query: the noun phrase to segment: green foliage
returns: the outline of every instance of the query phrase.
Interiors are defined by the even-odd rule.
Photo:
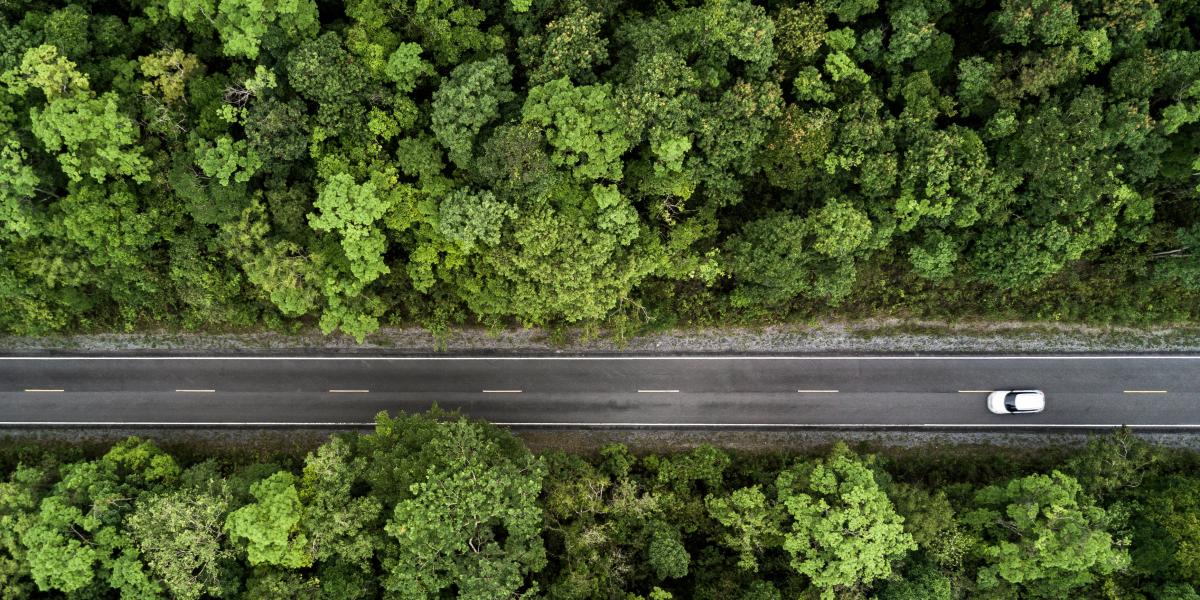
[[[1060,597],[1127,566],[1130,557],[1107,529],[1109,517],[1103,509],[1092,504],[1074,478],[1056,471],[1049,475],[1034,475],[1014,480],[1004,485],[986,487],[975,495],[975,504],[980,507],[964,515],[964,521],[981,536],[977,552],[984,565],[977,574],[978,584],[982,590],[1003,589],[1020,590],[1021,596],[1036,598]]]
[[[729,530],[720,539],[722,544],[738,552],[738,568],[757,571],[759,557],[767,549],[779,546],[782,540],[781,522],[783,518],[775,505],[769,504],[759,485],[733,491],[728,498],[710,496],[705,499],[711,517]]]
[[[622,178],[620,157],[631,145],[631,135],[613,100],[611,85],[573,86],[567,78],[560,78],[543,85],[531,88],[522,111],[523,121],[544,127],[547,141],[555,150],[551,155],[553,164],[572,168],[575,175],[584,180],[604,179],[618,181]]]
[[[654,574],[659,579],[679,578],[687,575],[690,557],[676,531],[667,529],[657,531],[651,536],[647,551],[648,563]]]
[[[138,57],[139,71],[150,80],[143,83],[141,90],[144,95],[160,94],[164,102],[169,104],[182,100],[185,92],[184,87],[188,78],[199,68],[199,60],[195,55],[185,54],[181,49],[161,50],[151,55]]]
[[[150,573],[161,582],[172,597],[193,600],[207,595],[220,596],[225,590],[234,555],[226,545],[222,528],[231,499],[222,482],[209,480],[204,486],[212,489],[199,489],[157,494],[141,500],[125,523]]]
[[[434,73],[431,65],[420,58],[422,50],[420,46],[414,43],[401,43],[389,57],[385,69],[385,73],[396,85],[397,91],[401,93],[410,93],[416,86],[418,81],[421,77],[430,75]]]
[[[384,530],[394,541],[384,568],[388,571],[384,589],[407,598],[437,597],[447,588],[455,589],[459,598],[481,600],[514,595],[523,587],[526,575],[541,569],[547,562],[540,538],[541,516],[536,500],[540,491],[543,469],[539,461],[477,425],[460,420],[443,424],[426,446],[427,456],[434,458],[408,490],[410,496],[397,502]]]
[[[136,146],[136,128],[134,122],[119,110],[117,95],[106,93],[98,98],[87,98],[80,95],[56,99],[48,103],[44,109],[34,108],[30,109],[31,131],[47,152],[56,153],[63,173],[72,181],[80,181],[85,174],[99,183],[114,177],[127,176],[138,182],[148,181],[150,164]]]
[[[835,304],[849,293],[856,277],[856,256],[866,249],[872,235],[873,226],[868,216],[848,203],[831,198],[821,210],[804,219],[791,215],[776,215],[747,224],[740,235],[731,239],[727,247],[730,254],[730,272],[742,283],[735,291],[734,302],[746,304],[762,303],[770,305],[784,304],[799,295],[827,300]]]
[[[233,540],[243,542],[248,562],[252,565],[276,565],[288,568],[297,568],[310,565],[313,558],[306,553],[307,538],[303,532],[298,531],[303,509],[296,489],[294,476],[285,472],[279,472],[250,486],[250,492],[256,501],[230,513],[225,522],[225,529]]]
[[[263,164],[254,150],[249,148],[246,140],[233,140],[227,136],[222,136],[211,146],[204,142],[198,150],[196,163],[206,176],[213,178],[223,186],[228,186],[231,180],[240,183],[246,183]]]
[[[488,60],[464,64],[455,68],[450,76],[434,94],[431,113],[431,127],[439,142],[447,149],[450,160],[462,169],[469,168],[474,150],[475,138],[484,127],[500,117],[500,106],[516,98],[511,90],[512,68],[501,55]]]
[[[730,0],[642,4],[488,0],[154,0],[120,3],[19,1],[0,16],[0,296],[0,330],[6,333],[310,326],[363,339],[382,323],[462,323],[559,327],[572,322],[625,334],[644,328],[878,315],[1128,323],[1189,323],[1200,317],[1200,185],[1200,66],[1193,2],[1004,0],[988,3],[846,0],[783,4]],[[310,580],[262,572],[256,591],[304,589]]]
[[[363,284],[369,283],[391,270],[384,264],[383,255],[386,249],[386,240],[383,233],[375,224],[389,208],[388,197],[377,192],[374,182],[356,183],[350,175],[341,173],[326,183],[314,204],[318,212],[308,214],[308,221],[311,227],[318,231],[335,232],[339,235],[342,249],[349,262],[351,272]]]
[[[319,27],[316,3],[311,0],[165,0],[166,10],[172,16],[190,22],[202,22],[215,28],[221,39],[224,55],[254,59],[258,56],[265,37],[270,33],[277,33],[293,39],[312,36]]]
[[[42,45],[25,51],[21,59],[19,66],[3,73],[0,79],[7,87],[10,93],[24,96],[31,87],[40,90],[47,101],[88,93],[90,86],[88,77],[75,69],[77,64],[58,54],[58,48],[53,45]]]
[[[903,519],[896,514],[890,500],[879,486],[869,465],[843,445],[837,445],[828,458],[794,466],[780,473],[776,482],[779,501],[789,517],[784,533],[783,547],[791,557],[792,568],[808,577],[814,586],[819,589],[823,600],[832,600],[839,590],[854,589],[889,576],[892,572],[891,563],[917,547],[912,538],[903,528]]]
[[[180,473],[178,465],[172,457],[160,451],[150,442],[130,438],[112,448],[100,459],[74,463],[63,467],[59,479],[42,499],[21,534],[31,577],[40,591],[79,592],[98,582],[131,597],[152,597],[160,592],[160,586],[151,579],[122,522],[140,496],[163,491],[175,485]]]
[[[533,46],[541,53],[531,61],[529,79],[531,85],[545,84],[561,78],[566,78],[576,83],[591,84],[595,78],[593,69],[608,59],[607,41],[602,36],[601,27],[604,19],[600,13],[589,11],[581,4],[570,13],[547,24],[544,37],[534,40],[521,39],[523,43]]]
[[[27,164],[27,153],[22,149],[17,141],[9,139],[0,150],[0,221],[3,225],[2,231],[5,237],[25,238],[33,231],[34,221],[30,204],[40,180],[34,170]]]
[[[1198,453],[1152,446],[1123,432],[1098,436],[1085,448],[1035,454],[1000,448],[889,449],[887,461],[854,453],[840,442],[823,455],[731,453],[706,445],[684,452],[636,455],[617,443],[587,455],[551,451],[535,457],[512,433],[435,409],[424,415],[377,416],[374,433],[338,433],[303,456],[290,452],[274,454],[284,465],[253,463],[240,451],[211,456],[189,449],[186,463],[135,437],[116,444],[96,458],[77,448],[10,443],[0,446],[0,593],[3,600],[60,595],[76,598],[441,598],[669,598],[779,600],[789,597],[925,600],[1080,597],[1194,600],[1200,538],[1200,480],[1192,476]],[[1096,497],[1055,465],[1070,466],[1105,495]]]

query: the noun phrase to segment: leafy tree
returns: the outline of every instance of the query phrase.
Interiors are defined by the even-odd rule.
[[[387,196],[378,193],[374,182],[356,183],[350,175],[342,173],[327,182],[313,206],[318,212],[309,214],[308,221],[311,227],[317,231],[336,232],[341,239],[341,246],[354,276],[363,284],[369,283],[391,270],[384,264],[383,255],[386,249],[387,241],[383,233],[375,224],[389,208]]]
[[[18,141],[10,138],[0,150],[0,220],[3,224],[2,235],[6,237],[24,238],[34,231],[34,224],[31,203],[41,179],[28,163],[26,151],[22,149]]]
[[[170,104],[180,101],[184,98],[186,80],[200,67],[198,56],[191,54],[187,54],[178,48],[171,50],[161,50],[153,54],[138,58],[139,68],[143,76],[152,79],[142,84],[142,93],[147,95],[160,94],[165,103]]]
[[[953,588],[950,580],[946,575],[927,565],[908,571],[904,579],[888,583],[879,597],[883,600],[950,600],[955,597]]]
[[[1135,516],[1133,524],[1133,568],[1140,572],[1153,575],[1156,580],[1175,580],[1195,586],[1200,585],[1197,567],[1200,563],[1200,506],[1195,494],[1200,482],[1195,478],[1184,476],[1170,476],[1156,483],[1141,505],[1141,510]]]
[[[21,543],[25,548],[31,576],[39,590],[69,593],[85,590],[98,580],[131,597],[152,597],[160,593],[161,587],[151,579],[133,542],[122,527],[125,516],[133,510],[136,500],[143,494],[161,492],[175,484],[181,471],[172,457],[162,452],[150,442],[131,437],[112,448],[98,460],[75,463],[63,467],[60,479],[41,501],[27,528],[21,534]]]
[[[308,541],[308,551],[316,563],[338,562],[369,572],[371,559],[382,543],[379,527],[379,518],[383,509],[378,498],[356,494],[355,487],[361,487],[367,462],[365,458],[354,455],[354,448],[345,438],[335,437],[307,456],[299,492],[304,508],[301,526]]]
[[[567,78],[561,78],[548,83],[531,88],[522,111],[523,121],[544,127],[547,141],[555,150],[551,155],[553,164],[572,168],[575,175],[584,180],[604,179],[617,181],[621,179],[620,157],[631,145],[631,137],[612,97],[612,88],[608,84],[574,87]]]
[[[826,299],[835,303],[849,294],[856,277],[855,260],[871,248],[873,226],[869,217],[850,203],[831,198],[822,209],[803,219],[794,215],[779,214],[746,224],[741,234],[731,239],[728,246],[731,273],[743,284],[735,291],[734,302],[740,304],[764,303],[770,305],[784,304],[799,295]]]
[[[395,84],[398,91],[406,94],[412,92],[421,78],[435,74],[432,65],[420,58],[423,49],[418,44],[408,42],[399,44],[389,57],[385,69],[385,73]]]
[[[580,190],[560,187],[557,191],[567,207],[557,210],[547,207],[529,207],[512,220],[512,230],[501,238],[501,243],[471,257],[469,273],[461,273],[455,280],[461,295],[474,312],[481,315],[513,315],[528,323],[543,323],[557,317],[569,322],[601,319],[631,294],[634,285],[655,269],[660,255],[653,241],[642,236],[628,201],[609,188],[599,188],[586,195]]]
[[[936,565],[953,570],[960,568],[973,540],[962,528],[955,512],[943,491],[931,492],[919,486],[908,484],[898,484],[889,489],[889,497],[893,500],[897,513],[903,517],[905,531],[910,534],[920,550]]]
[[[319,27],[317,5],[311,0],[203,0],[199,1],[183,0],[165,0],[165,9],[169,15],[190,22],[204,22],[214,27],[221,39],[224,54],[233,57],[257,58],[266,36],[275,32],[294,39],[312,36]]]
[[[792,568],[808,577],[823,599],[832,600],[839,590],[855,590],[892,574],[892,563],[917,547],[912,538],[903,528],[903,518],[897,515],[890,501],[876,480],[869,463],[856,456],[844,444],[838,444],[828,458],[795,465],[781,472],[776,481],[778,500],[789,518],[784,531],[783,547],[791,558]]]
[[[1088,441],[1086,448],[1066,463],[1066,469],[1075,477],[1085,492],[1101,500],[1128,489],[1140,487],[1147,473],[1160,458],[1146,441],[1136,436],[1126,427],[1111,434],[1094,438]]]
[[[7,473],[6,479],[0,482],[0,597],[4,600],[15,600],[33,595],[34,589],[26,550],[21,541],[25,531],[30,525],[41,496],[49,478],[47,472],[35,467],[18,465]]]
[[[196,163],[206,176],[214,178],[223,186],[228,186],[231,180],[240,183],[246,183],[262,165],[262,161],[254,150],[248,147],[246,140],[233,140],[228,136],[221,136],[213,146],[201,141],[198,151]]]
[[[230,512],[223,526],[232,539],[243,545],[250,565],[276,565],[288,568],[299,568],[311,565],[312,557],[306,552],[307,538],[303,532],[298,531],[303,511],[295,485],[295,477],[289,472],[278,472],[252,485],[249,492],[257,501]]]
[[[728,530],[719,538],[722,544],[738,552],[738,568],[759,571],[759,558],[765,551],[780,546],[782,539],[781,524],[783,517],[776,505],[770,503],[758,485],[733,491],[728,498],[708,496],[706,502],[710,515]]]
[[[44,44],[24,51],[18,66],[3,73],[1,80],[7,87],[10,93],[23,96],[32,88],[39,89],[48,102],[81,94],[87,94],[90,90],[90,82],[87,76],[76,69],[76,63],[60,55],[57,46]]]
[[[502,55],[486,60],[463,64],[454,69],[438,90],[434,92],[430,116],[432,129],[438,140],[447,151],[451,161],[461,168],[469,169],[477,137],[483,127],[500,117],[500,106],[513,100],[515,96],[511,89],[512,68]]]
[[[135,123],[118,109],[118,97],[110,92],[96,98],[89,98],[79,95],[52,101],[44,109],[34,108],[30,109],[31,130],[47,152],[55,153],[64,174],[72,181],[80,181],[85,174],[99,183],[117,176],[127,176],[138,182],[148,181],[150,163],[135,146]]]
[[[384,530],[394,541],[385,560],[386,580],[383,587],[389,592],[411,598],[436,597],[448,588],[455,589],[460,598],[494,598],[516,594],[524,585],[526,575],[543,567],[546,560],[540,537],[541,512],[536,503],[544,467],[525,451],[508,447],[481,426],[462,419],[439,424],[434,435],[427,443],[426,458],[432,459],[408,490],[408,496],[397,502]]]
[[[522,38],[525,52],[536,53],[526,64],[530,67],[529,81],[531,85],[541,85],[563,78],[579,84],[592,84],[595,79],[594,69],[608,60],[607,40],[602,35],[603,15],[580,5],[569,13],[547,24],[545,34],[534,38]]]
[[[210,481],[210,489],[177,491],[142,498],[125,523],[149,570],[174,598],[197,599],[206,595],[221,596],[227,589],[233,553],[225,544],[225,535],[222,528],[230,503],[229,494],[222,481]]]
[[[672,528],[656,528],[650,539],[647,551],[647,557],[649,565],[658,579],[678,578],[687,576],[690,557],[679,536],[678,531]]]
[[[1090,501],[1074,478],[1056,471],[1049,475],[1033,475],[1013,480],[1004,485],[990,486],[975,494],[976,509],[965,514],[963,519],[980,537],[978,552],[983,565],[978,571],[977,584],[981,590],[1018,590],[1023,597],[1040,598],[1057,597],[1087,585],[1128,565],[1130,558],[1120,542],[1107,530],[1109,515]]]

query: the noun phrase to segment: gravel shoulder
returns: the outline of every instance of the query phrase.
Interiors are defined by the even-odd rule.
[[[820,453],[839,440],[865,451],[877,452],[922,449],[950,454],[995,451],[1017,452],[1051,448],[1079,448],[1102,432],[932,431],[793,430],[786,431],[672,430],[630,429],[542,430],[512,430],[534,452],[562,451],[591,455],[610,443],[625,443],[635,454],[684,452],[703,444],[747,454],[796,453]],[[153,440],[164,448],[199,455],[218,455],[232,451],[269,456],[278,454],[300,456],[315,449],[340,430],[324,428],[266,429],[100,428],[56,427],[52,428],[0,428],[0,444],[69,444],[85,448],[103,449],[130,436]],[[1160,446],[1200,451],[1200,434],[1185,432],[1157,432],[1135,431],[1134,435]],[[354,428],[361,433],[369,433],[371,428]]]
[[[710,354],[749,353],[846,354],[977,353],[1049,354],[1053,353],[1200,353],[1200,326],[1134,328],[1012,322],[949,322],[882,319],[850,322],[830,321],[769,326],[757,328],[685,329],[659,331],[617,340],[606,332],[587,337],[581,330],[510,329],[497,331],[474,328],[457,328],[437,337],[421,327],[384,328],[361,343],[342,335],[325,336],[313,329],[292,334],[268,332],[192,333],[166,331],[34,337],[0,336],[0,353],[9,355],[130,353],[135,354],[354,354],[385,355],[466,354]]]

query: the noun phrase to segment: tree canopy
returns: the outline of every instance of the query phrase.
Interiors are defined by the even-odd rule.
[[[0,331],[19,334],[168,328],[251,328],[314,325],[362,338],[384,324],[462,322],[628,328],[881,313],[1142,323],[1190,321],[1200,317],[1200,45],[1196,2],[845,0],[798,1],[700,0],[660,3],[555,1],[167,0],[107,4],[70,0],[33,0],[0,4],[0,294]]]
[[[299,454],[294,443],[208,453],[174,440],[177,457],[148,440],[130,438],[91,454],[78,447],[9,440],[0,444],[0,597],[236,598],[484,598],[753,600],[879,598],[883,600],[1070,598],[1196,599],[1200,533],[1200,479],[1194,476],[1200,453],[1153,446],[1126,430],[1095,437],[1085,447],[1038,454],[984,445],[888,449],[880,456],[842,445],[799,452],[735,452],[704,445],[670,453],[639,453],[613,442],[585,454],[551,451],[535,454],[508,431],[436,410],[420,415],[378,415],[373,433],[339,433]]]

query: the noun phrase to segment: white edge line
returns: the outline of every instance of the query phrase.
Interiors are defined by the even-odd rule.
[[[1169,392],[1166,390],[1124,390],[1123,393],[1128,394],[1165,394]]]
[[[151,421],[133,422],[95,422],[81,421],[77,422],[61,421],[6,421],[0,423],[0,427],[9,426],[126,426],[219,427],[246,426],[364,426],[375,426],[375,422],[233,422],[155,422]]]
[[[369,393],[369,390],[365,389],[330,389],[328,393]]]
[[[849,428],[898,429],[927,428],[1105,428],[1114,428],[1127,426],[1131,428],[1200,428],[1200,424],[1102,424],[1041,424],[1037,423],[1019,424],[987,424],[983,423],[965,424],[851,424],[844,423],[812,424],[745,423],[741,424],[715,423],[622,423],[546,422],[492,422],[496,426],[523,426],[538,427],[561,426],[613,427],[710,428]]]
[[[176,389],[175,392],[180,393],[215,393],[215,389]]]
[[[840,390],[827,389],[829,390],[805,389],[797,390],[797,393],[838,393]]]
[[[1200,423],[1172,424],[989,424],[982,423],[966,424],[850,424],[843,423],[813,424],[744,423],[735,424],[719,423],[648,423],[626,422],[605,423],[587,422],[492,422],[498,426],[522,427],[627,427],[690,428],[760,428],[799,429],[803,428],[894,429],[935,428],[1053,428],[1068,429],[1129,427],[1133,429],[1167,428],[1200,429]],[[375,422],[162,422],[144,421],[140,422],[36,421],[0,421],[0,426],[179,426],[198,427],[268,426],[342,426],[365,427],[375,426]]]
[[[54,356],[50,357],[28,356],[0,356],[0,361],[110,360],[143,361],[229,360],[254,361],[276,360],[295,361],[541,361],[623,361],[646,360],[793,360],[820,361],[854,360],[873,361],[948,360],[966,361],[985,360],[1200,360],[1200,355],[1034,355],[970,356],[948,355],[894,356],[796,356],[792,355],[702,356],[468,356],[398,357],[376,356],[133,356]]]
[[[522,390],[516,389],[484,389],[480,391],[483,393],[522,393]]]
[[[28,389],[24,389],[24,392],[31,393],[51,393],[64,392],[64,389],[57,389],[35,388],[30,388]]]
[[[639,393],[677,393],[680,391],[677,389],[640,389],[636,391]]]

